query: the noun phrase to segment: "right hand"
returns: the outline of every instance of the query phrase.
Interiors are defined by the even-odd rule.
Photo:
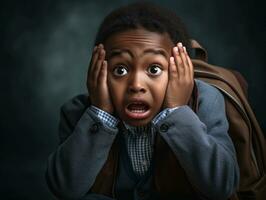
[[[110,93],[109,92],[107,82],[107,62],[105,59],[105,55],[106,53],[102,44],[100,44],[94,48],[87,75],[87,86],[89,94],[90,101],[92,105],[111,114],[113,114],[114,110],[114,107],[111,101]]]

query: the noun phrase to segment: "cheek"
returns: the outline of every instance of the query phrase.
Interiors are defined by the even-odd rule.
[[[112,100],[115,105],[117,105],[115,104],[121,105],[121,104],[123,100],[124,93],[125,87],[124,89],[124,84],[120,83],[122,82],[117,81],[114,79],[110,77],[108,79],[108,87],[110,94]]]
[[[159,106],[159,108],[162,104],[164,100],[168,84],[168,76],[165,78],[164,78],[153,84],[153,95],[152,93],[154,101],[156,101]]]

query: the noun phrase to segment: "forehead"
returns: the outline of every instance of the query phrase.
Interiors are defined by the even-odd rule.
[[[145,51],[147,49],[161,49],[169,53],[171,52],[171,49],[174,45],[169,36],[167,33],[162,33],[152,32],[142,28],[136,28],[138,29],[133,29],[117,33],[109,37],[106,41],[104,45],[108,55],[112,50],[117,49],[126,49],[130,51],[131,50]]]

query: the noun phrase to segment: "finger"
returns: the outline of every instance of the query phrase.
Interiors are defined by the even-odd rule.
[[[90,74],[92,72],[96,62],[98,59],[100,47],[99,46],[95,46],[95,47],[93,51],[91,61],[89,67],[88,73]]]
[[[103,47],[104,46],[100,44],[97,49],[95,53],[95,57],[92,62],[91,68],[88,77],[88,86],[89,90],[94,90],[97,86],[98,73],[99,73],[105,54]],[[96,59],[97,57],[97,61]]]
[[[175,63],[175,61],[174,57],[171,56],[170,58],[169,71],[169,80],[175,79],[178,78],[177,67]]]
[[[105,56],[105,50],[103,49],[101,49],[99,53],[99,56],[97,61],[96,62],[95,67],[92,74],[93,74],[93,78],[94,80],[98,80],[98,77],[102,67]]]
[[[188,55],[187,53],[187,58],[189,67],[189,71],[191,80],[195,79],[194,78],[194,67],[192,62],[189,56]]]
[[[95,69],[95,63],[97,62],[99,55],[99,47],[95,47],[97,48],[93,50],[95,50],[93,53],[93,54],[90,65],[88,70],[87,77],[87,87],[89,91],[93,90],[93,89],[95,86],[95,81],[94,77],[95,77],[93,73]]]
[[[192,68],[194,68],[191,60],[189,56],[185,46],[183,46],[184,52],[186,56],[188,67],[189,76],[192,81],[194,77],[194,69]]]
[[[99,56],[95,54],[97,54],[97,52],[98,46],[96,45],[93,50],[92,55],[89,66],[87,72],[87,80],[86,85],[87,83],[87,89],[90,90],[90,89],[91,83],[90,85],[91,79],[90,74],[91,74],[93,63],[95,62],[96,58],[96,56]]]
[[[98,84],[101,85],[107,85],[107,62],[108,61],[104,60],[101,67],[98,78]]]
[[[104,47],[103,44],[99,44],[95,50],[93,57],[91,61],[90,66],[89,73],[92,74],[92,73],[95,69],[97,67],[96,65],[98,60],[100,56],[100,53]]]
[[[184,65],[185,68],[188,64],[186,57],[186,53],[185,52],[186,48],[181,44],[183,43],[178,43],[177,47],[178,46],[179,53]]]
[[[189,68],[187,58],[187,56],[185,52],[186,48],[185,50],[183,45],[182,44],[182,43],[178,43],[178,48],[180,55],[181,59],[182,59],[184,71],[184,76],[182,77],[187,78],[189,78],[190,74],[189,72]]]
[[[182,78],[180,77],[184,76],[184,68],[182,60],[179,53],[179,49],[176,47],[174,47],[173,50],[173,52],[175,60],[176,67],[178,76],[178,78]]]

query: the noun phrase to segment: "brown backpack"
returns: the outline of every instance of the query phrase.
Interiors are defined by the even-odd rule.
[[[240,182],[237,194],[233,195],[231,199],[252,200],[250,199],[262,200],[266,200],[266,140],[247,99],[247,83],[241,74],[235,71],[212,65],[207,62],[207,52],[197,41],[191,40],[192,47],[195,51],[195,59],[192,60],[194,66],[195,78],[202,80],[217,88],[223,95],[225,99],[226,112],[229,123],[229,134],[234,144],[236,150],[238,163],[240,170]]]

